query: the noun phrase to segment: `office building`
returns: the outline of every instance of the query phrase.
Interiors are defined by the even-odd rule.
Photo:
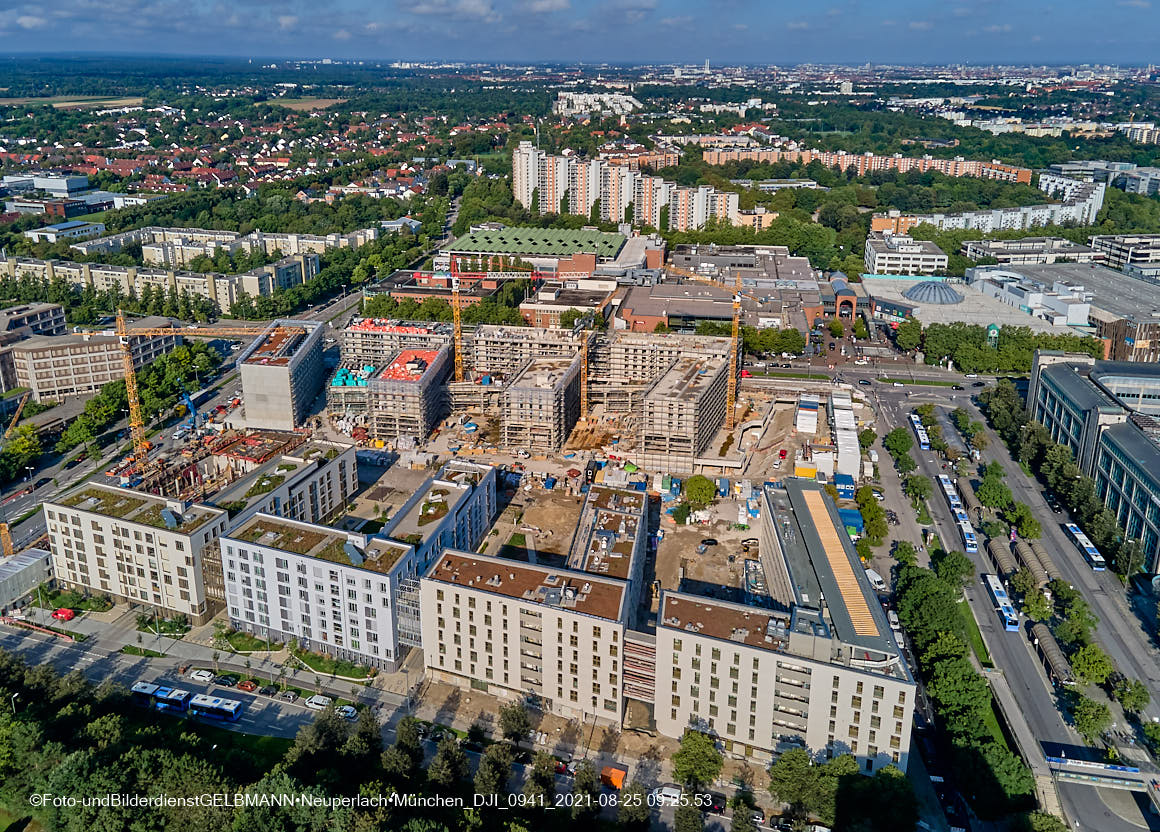
[[[698,459],[705,455],[726,417],[728,375],[731,368],[728,354],[709,359],[684,357],[674,362],[667,371],[656,380],[644,395],[639,422],[636,463],[646,470],[673,473],[693,473]]]
[[[1109,268],[1121,270],[1127,273],[1156,280],[1160,274],[1160,234],[1124,234],[1122,235],[1097,235],[1090,238],[1089,243],[1094,249],[1106,255],[1106,264]]]
[[[36,589],[52,579],[52,552],[39,548],[29,548],[0,559],[0,615],[8,615],[31,601]]]
[[[21,193],[42,192],[58,198],[70,197],[89,188],[89,178],[84,175],[74,175],[44,171],[28,171],[15,174],[4,175],[0,184],[12,193]]]
[[[865,243],[864,261],[867,272],[874,274],[931,275],[946,270],[948,263],[948,256],[933,242],[916,240],[908,236],[886,232],[871,232]]]
[[[502,423],[502,443],[505,448],[527,450],[533,453],[547,453],[559,451],[566,441],[580,414],[580,355],[570,358],[554,358],[540,357],[531,359],[510,379],[501,395]]]
[[[1160,364],[1096,360],[1086,355],[1067,354],[1056,351],[1036,351],[1028,395],[1028,409],[1033,419],[1043,425],[1055,441],[1070,448],[1080,469],[1094,480],[1097,494],[1124,529],[1128,539],[1139,540],[1144,557],[1143,568],[1150,573],[1160,570]]]
[[[976,261],[986,258],[994,259],[1001,265],[1021,265],[1052,264],[1058,262],[1089,263],[1103,263],[1106,259],[1106,254],[1091,247],[1075,243],[1064,238],[1054,237],[1029,237],[1012,240],[967,240],[962,245],[962,254],[968,258]]]
[[[203,579],[203,551],[226,532],[228,516],[225,510],[98,484],[89,484],[68,496],[46,502],[44,508],[54,573],[60,586],[82,592],[108,596],[114,600],[153,610],[165,617],[184,615],[195,625],[205,624],[217,611],[207,596]]]
[[[105,229],[104,224],[77,220],[63,222],[45,226],[23,232],[25,237],[37,242],[55,243],[66,240],[90,237],[104,233]]]
[[[249,427],[292,431],[304,422],[325,380],[322,352],[324,325],[318,321],[274,320],[259,338],[242,350],[237,359],[246,406],[246,422]]]
[[[971,285],[982,293],[1035,317],[1049,322],[1057,326],[1071,326],[1085,328],[1089,325],[1091,296],[1083,288],[1060,280],[1048,283],[1025,276],[1019,272],[993,267],[981,267],[971,271]]]
[[[561,275],[590,277],[598,264],[613,263],[625,248],[629,239],[622,234],[589,229],[565,230],[520,227],[504,227],[496,229],[479,229],[455,240],[436,253],[435,268],[448,270],[454,260],[459,273],[468,273],[460,278],[461,286],[475,279],[477,272],[502,272],[508,277],[528,278],[527,265],[538,271],[556,273]],[[524,265],[520,268],[510,268],[518,262]],[[443,277],[449,284],[450,274]]]
[[[0,334],[14,333],[26,327],[31,334],[51,336],[65,335],[67,330],[64,309],[60,304],[50,303],[29,303],[10,307],[0,310]]]
[[[541,328],[555,328],[560,326],[560,315],[573,310],[584,314],[600,312],[607,319],[606,311],[617,289],[617,281],[613,279],[570,279],[544,282],[534,296],[519,305],[519,311],[529,326]]]
[[[60,401],[72,396],[88,396],[107,383],[124,377],[124,365],[120,341],[113,330],[83,332],[64,335],[35,335],[15,343],[8,350],[12,363],[16,385],[31,390],[32,399]],[[130,343],[135,369],[147,366],[182,343],[181,330],[174,327],[168,318],[150,317],[129,322]],[[172,328],[172,334],[160,336],[133,336],[133,330],[142,328]]]

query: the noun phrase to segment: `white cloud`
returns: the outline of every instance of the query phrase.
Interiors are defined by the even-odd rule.
[[[493,22],[499,20],[499,16],[496,12],[490,0],[437,0],[412,0],[401,4],[404,11],[418,15],[458,15]]]
[[[806,21],[791,21],[786,23],[786,28],[792,31],[798,31],[810,29],[810,24]]]
[[[985,32],[994,34],[1001,33],[1008,33],[1012,31],[1013,27],[1009,24],[993,24],[983,28]]]
[[[298,17],[293,15],[282,15],[277,17],[277,21],[280,29],[287,31],[293,29],[298,22]]]
[[[534,13],[547,13],[565,11],[571,8],[571,4],[570,0],[529,0],[526,6],[527,11]]]
[[[33,15],[23,15],[16,18],[16,22],[18,26],[24,29],[35,29],[43,27],[48,24],[45,18]]]
[[[908,28],[915,31],[926,31],[933,28],[933,24],[929,21],[912,21],[908,24]]]
[[[1130,7],[1134,8],[1147,9],[1151,7],[1151,2],[1148,0],[1119,0],[1116,5],[1123,7]]]
[[[673,27],[685,27],[693,22],[693,16],[684,15],[683,16],[667,17],[660,20],[659,22],[662,26]]]
[[[348,30],[344,29],[338,29],[333,33],[332,37],[336,40],[345,41],[351,39],[351,34]]]

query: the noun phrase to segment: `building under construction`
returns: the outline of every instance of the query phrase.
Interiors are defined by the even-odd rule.
[[[678,359],[652,385],[644,395],[638,432],[637,463],[647,470],[692,473],[696,460],[707,450],[725,418],[729,364],[725,356],[707,357],[686,356]]]
[[[436,349],[452,341],[452,326],[445,323],[416,323],[387,319],[364,318],[355,320],[337,334],[343,362],[352,361],[367,365],[383,365],[390,361],[401,349]]]
[[[562,448],[579,416],[580,404],[580,355],[570,358],[534,358],[528,361],[505,386],[501,398],[503,443],[506,448],[522,449],[537,453],[555,452]]]
[[[406,348],[395,350],[383,364],[361,363],[362,359],[344,361],[331,379],[327,389],[327,411],[340,430],[365,438],[396,442],[400,437],[420,442],[425,439],[447,412],[447,381],[452,363],[451,346],[445,344],[435,349]]]
[[[248,427],[284,430],[293,430],[303,423],[325,377],[322,354],[323,323],[311,321],[293,320],[279,320],[273,322],[261,336],[241,352],[238,361],[246,406],[246,422]]]

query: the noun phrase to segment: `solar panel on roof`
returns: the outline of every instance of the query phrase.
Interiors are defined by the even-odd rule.
[[[857,635],[878,636],[879,632],[866,600],[826,506],[822,491],[808,491],[803,494],[818,536],[821,540],[826,557]]]

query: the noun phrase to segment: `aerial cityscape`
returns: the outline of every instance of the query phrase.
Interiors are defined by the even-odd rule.
[[[11,6],[0,18],[0,468],[0,831],[285,830],[736,832],[1123,832],[1160,829],[1160,77],[1149,42],[1160,18],[1147,1],[1088,7],[864,8],[830,3],[791,12],[739,0],[697,5],[683,0],[402,0],[374,10],[341,0],[325,18],[296,6],[134,3]]]

